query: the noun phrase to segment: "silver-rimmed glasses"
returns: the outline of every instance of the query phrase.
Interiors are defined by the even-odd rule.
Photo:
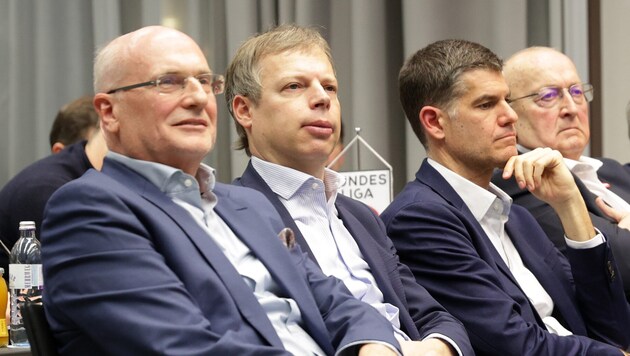
[[[223,93],[225,84],[225,79],[222,75],[206,73],[195,76],[186,76],[179,74],[166,74],[159,77],[155,80],[135,84],[121,87],[107,91],[107,94],[111,94],[120,91],[125,91],[146,86],[155,86],[160,93],[168,94],[183,90],[186,86],[190,78],[194,78],[201,86],[206,93],[212,93],[216,95]]]
[[[508,99],[508,103],[512,104],[515,101],[531,97],[535,103],[541,107],[548,108],[555,106],[564,95],[565,88],[576,104],[581,104],[585,100],[590,103],[593,98],[593,92],[594,90],[592,85],[587,83],[578,83],[567,88],[553,87],[553,86],[541,88],[538,92],[512,99]]]

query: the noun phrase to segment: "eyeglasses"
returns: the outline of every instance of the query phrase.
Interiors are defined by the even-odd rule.
[[[566,89],[576,104],[581,104],[585,98],[587,102],[591,102],[593,98],[593,92],[594,90],[592,85],[587,83],[578,83],[580,84],[575,84],[567,88],[553,87],[545,87],[534,93],[514,99],[508,99],[508,103],[511,104],[518,100],[533,97],[533,101],[539,106],[545,108],[550,108],[556,105],[559,100],[564,97],[564,89]]]
[[[225,84],[225,78],[221,75],[208,73],[190,77],[189,77],[179,74],[169,74],[163,75],[154,80],[121,87],[107,91],[107,94],[111,94],[120,91],[125,91],[146,86],[155,86],[160,93],[168,94],[185,89],[189,79],[192,78],[196,79],[206,93],[212,93],[216,95],[223,93]]]

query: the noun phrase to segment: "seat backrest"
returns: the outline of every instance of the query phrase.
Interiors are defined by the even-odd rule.
[[[27,336],[30,344],[31,352],[33,356],[58,356],[53,335],[46,318],[43,305],[40,303],[26,303],[22,305],[22,310],[21,310]]]

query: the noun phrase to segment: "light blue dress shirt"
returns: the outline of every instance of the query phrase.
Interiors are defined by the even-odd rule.
[[[279,288],[264,265],[252,254],[248,247],[239,240],[228,226],[214,210],[218,200],[212,190],[215,184],[214,169],[202,164],[195,177],[189,175],[178,169],[157,163],[132,159],[128,157],[112,152],[108,152],[107,157],[128,167],[144,177],[156,186],[176,203],[190,213],[196,222],[221,249],[248,285],[265,311],[286,350],[296,355],[326,355],[319,346],[301,326],[302,322],[301,314],[297,304],[293,299],[278,297]]]

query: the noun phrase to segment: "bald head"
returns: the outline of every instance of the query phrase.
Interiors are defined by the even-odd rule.
[[[569,57],[555,49],[546,47],[532,47],[519,51],[506,61],[504,67],[504,76],[510,89],[510,98],[514,100],[511,105],[518,115],[517,127],[518,143],[529,149],[540,147],[550,147],[559,151],[567,158],[578,160],[588,143],[590,135],[588,120],[588,101],[583,97],[573,97],[569,95],[568,88],[582,83],[574,63]],[[533,94],[540,93],[545,88],[559,88],[561,95],[557,101],[551,104],[541,101],[539,96]]]
[[[577,70],[572,60],[567,56],[561,52],[553,48],[547,47],[530,47],[517,52],[513,55],[505,62],[503,70],[504,76],[512,91],[519,91],[530,88],[534,82],[543,84],[547,80],[551,80],[549,71],[556,67],[561,67],[564,71],[568,70],[577,73]],[[518,97],[522,95],[517,95],[513,92],[511,97]]]
[[[126,79],[130,77],[132,73],[137,71],[138,67],[143,65],[149,51],[156,52],[163,50],[168,50],[165,46],[172,44],[175,41],[181,41],[185,43],[191,43],[195,46],[198,47],[194,40],[187,35],[177,30],[161,26],[149,26],[120,36],[110,42],[97,53],[94,65],[94,89],[95,93],[104,92],[117,86]],[[202,53],[201,48],[198,52]]]

